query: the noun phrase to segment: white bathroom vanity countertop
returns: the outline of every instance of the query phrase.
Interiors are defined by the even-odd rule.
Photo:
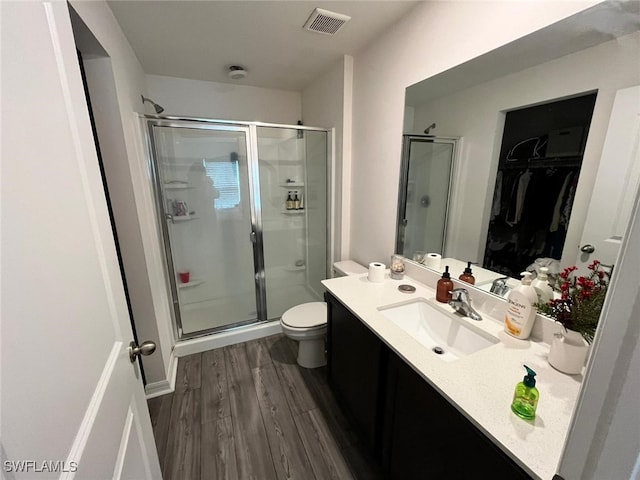
[[[502,323],[484,312],[481,306],[477,308],[484,319],[477,322],[464,317],[460,319],[499,337],[500,342],[483,350],[451,362],[443,361],[382,315],[377,308],[411,301],[421,297],[432,300],[437,307],[452,312],[450,305],[435,303],[435,289],[406,276],[403,280],[393,280],[387,275],[383,283],[369,283],[366,274],[324,280],[323,285],[402,358],[534,478],[551,480],[556,471],[580,387],[581,375],[565,375],[551,367],[547,362],[548,344],[535,340],[518,340],[504,333]],[[516,416],[510,408],[516,384],[522,380],[526,373],[524,363],[535,371],[540,396],[535,420],[526,421]],[[397,288],[401,283],[416,286],[416,292],[411,294],[399,292]],[[475,306],[483,303],[476,301],[477,292],[472,295]]]

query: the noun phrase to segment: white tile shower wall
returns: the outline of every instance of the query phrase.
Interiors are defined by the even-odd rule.
[[[181,306],[238,295],[254,295],[252,246],[249,238],[250,224],[248,190],[246,182],[248,175],[246,155],[240,149],[240,160],[241,198],[239,207],[226,209],[215,209],[210,192],[206,190],[210,185],[198,168],[203,160],[227,159],[237,140],[220,142],[220,138],[198,137],[188,137],[172,144],[176,162],[164,169],[164,180],[182,180],[188,182],[189,189],[165,190],[165,194],[185,201],[195,216],[195,220],[170,224],[173,257],[176,271],[188,270],[194,278],[204,280],[203,284],[192,288],[180,289]]]

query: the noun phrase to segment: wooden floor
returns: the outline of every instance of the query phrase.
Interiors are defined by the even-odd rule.
[[[164,480],[281,479],[321,480],[328,479],[379,479],[383,477],[362,450],[327,385],[324,369],[305,369],[298,366],[295,360],[296,343],[281,335],[261,339],[181,358],[179,359],[175,393],[148,400]]]

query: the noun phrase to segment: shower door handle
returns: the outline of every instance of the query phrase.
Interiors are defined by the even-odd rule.
[[[256,233],[255,231],[251,231],[249,237],[250,235],[250,241],[255,244],[257,240]]]

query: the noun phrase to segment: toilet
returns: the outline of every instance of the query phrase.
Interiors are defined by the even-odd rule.
[[[284,312],[281,318],[281,324],[283,332],[286,336],[298,342],[298,348],[297,363],[304,368],[317,368],[326,365],[325,343],[327,328],[327,309],[326,302],[308,302],[293,307]],[[367,273],[367,268],[351,260],[333,263],[333,271],[335,277]]]

